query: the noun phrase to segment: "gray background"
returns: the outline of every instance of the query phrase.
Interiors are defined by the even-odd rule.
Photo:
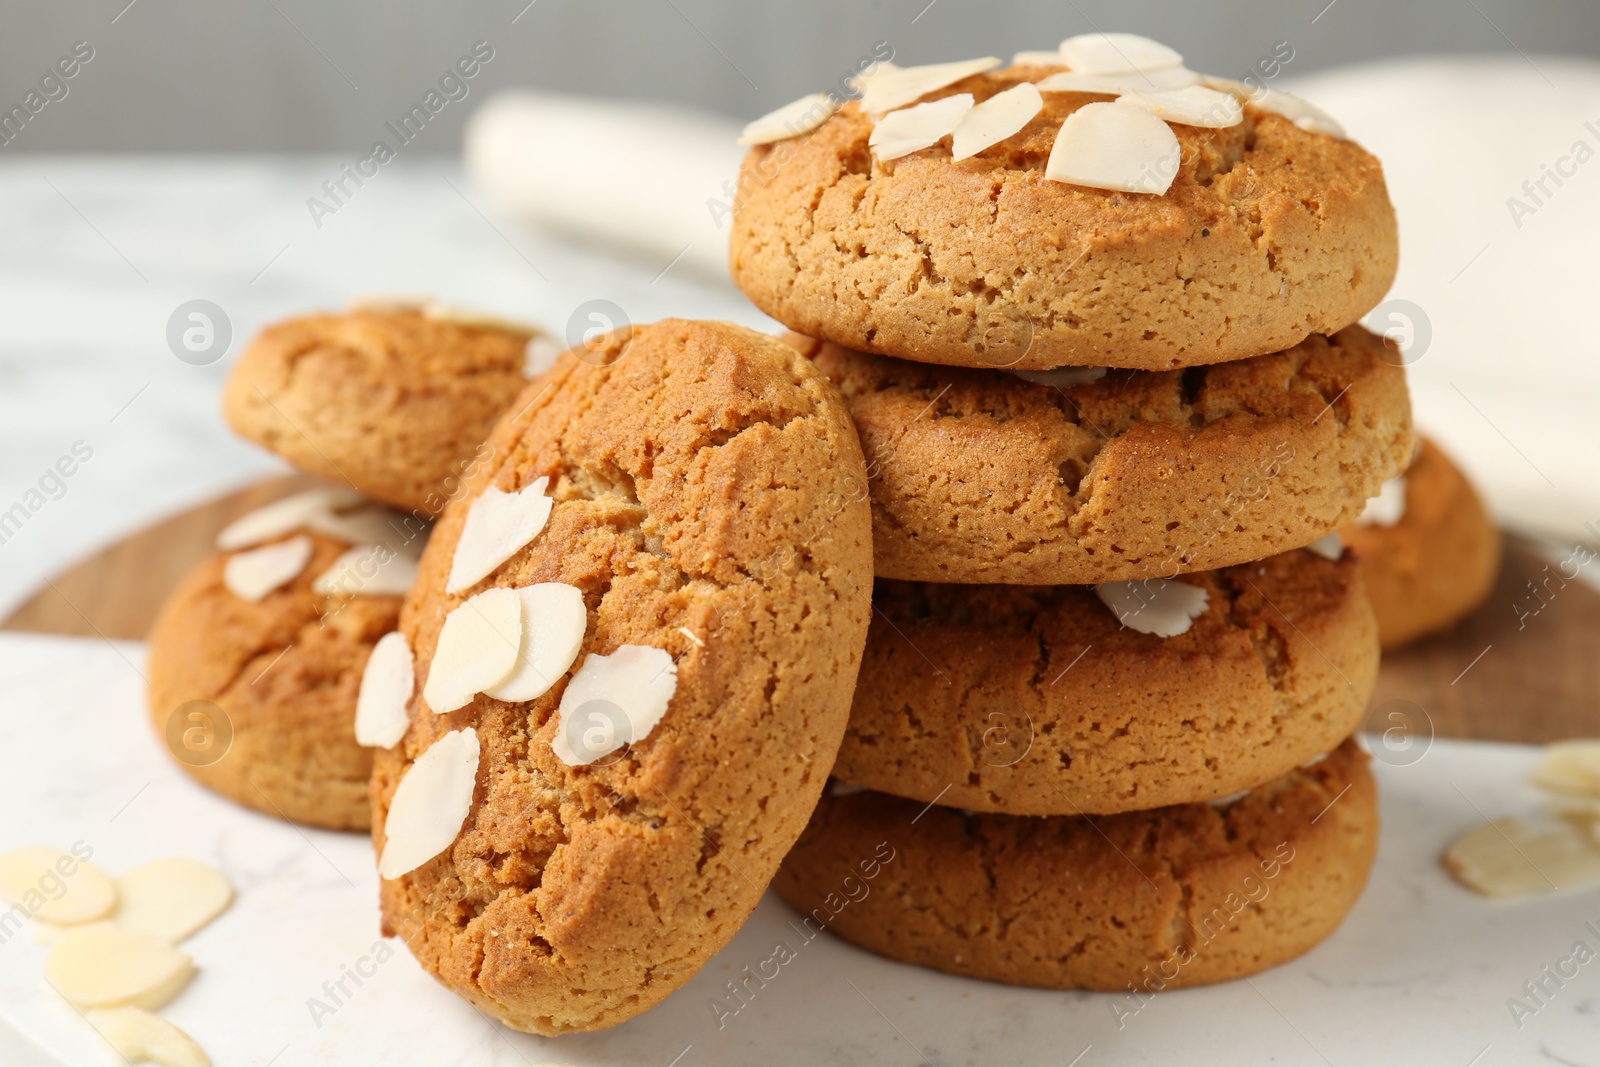
[[[91,42],[96,56],[69,85],[69,93],[1,151],[342,151],[365,147],[425,92],[475,40],[487,40],[496,51],[462,104],[447,106],[419,139],[417,151],[454,152],[470,107],[496,86],[519,85],[613,97],[682,102],[746,118],[832,83],[885,40],[904,64],[1051,47],[1064,36],[1095,29],[1136,31],[1183,44],[1190,67],[1238,77],[1282,40],[1296,52],[1285,72],[1292,77],[1336,64],[1395,55],[1509,52],[1600,55],[1600,5],[1586,0],[1388,0],[1217,0],[1194,3],[1116,3],[1106,0],[816,0],[457,0],[133,0],[62,3],[55,0],[8,0],[0,17],[0,103],[9,110],[77,39]]]

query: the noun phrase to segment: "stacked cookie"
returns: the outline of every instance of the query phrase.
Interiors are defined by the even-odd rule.
[[[393,740],[357,734],[356,713],[368,657],[398,625],[401,599],[410,588],[433,517],[490,458],[482,447],[489,430],[533,374],[551,364],[559,348],[538,330],[429,303],[388,301],[279,323],[264,330],[240,356],[224,389],[224,413],[237,431],[304,471],[335,483],[282,499],[236,520],[217,537],[217,552],[187,575],[165,602],[149,636],[148,708],[153,725],[182,769],[206,787],[265,814],[333,829],[368,829],[372,748]]]
[[[1377,839],[1373,784],[1353,739],[1377,674],[1378,633],[1355,561],[1336,536],[1409,460],[1415,445],[1399,353],[1355,323],[1389,288],[1396,262],[1396,225],[1377,161],[1304,100],[1189,72],[1172,49],[1133,35],[1085,35],[1044,54],[868,72],[855,102],[808,98],[750,124],[730,250],[735,282],[841,390],[862,440],[873,520],[876,608],[833,788],[780,871],[775,888],[814,923],[884,955],[956,973],[1039,986],[1153,990],[1249,974],[1303,952],[1336,928],[1364,885]]]

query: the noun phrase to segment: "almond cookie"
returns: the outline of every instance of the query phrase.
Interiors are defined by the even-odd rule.
[[[402,616],[402,631],[416,655],[409,729],[374,765],[374,824],[384,921],[441,982],[507,1025],[545,1035],[606,1027],[643,1012],[687,980],[744,922],[814,807],[842,738],[871,610],[870,512],[853,490],[865,467],[843,400],[812,364],[779,340],[728,324],[671,320],[610,335],[590,347],[594,365],[567,354],[517,402],[489,439],[495,460],[441,516]]]
[[[974,810],[1019,815],[1103,814],[1193,802],[1255,787],[1334,747],[1359,725],[1376,679],[1379,658],[1376,626],[1352,555],[1336,561],[1302,549],[1254,563],[1173,580],[1206,594],[1186,632],[1164,637],[1125,626],[1093,587],[967,586],[881,581],[850,723],[833,775],[877,791]]]
[[[420,541],[420,530],[407,534],[400,519],[383,509],[338,513],[316,500],[339,502],[334,495],[315,491],[264,507],[223,532],[223,548],[188,574],[164,603],[148,638],[148,709],[152,725],[181,769],[207,788],[264,814],[330,829],[365,830],[371,825],[368,789],[372,753],[358,744],[353,725],[363,671],[375,642],[397,627],[402,596],[416,570],[407,542]]]
[[[1375,611],[1383,650],[1392,650],[1448,628],[1475,610],[1493,590],[1502,551],[1499,531],[1470,482],[1435,443],[1422,438],[1415,460],[1403,475],[1391,480],[1358,520],[1341,531],[1343,540],[1360,558],[1367,590]]]
[[[841,389],[857,426],[868,461],[878,576],[936,582],[1085,584],[1226,567],[1307,545],[1353,520],[1386,479],[1402,470],[1414,448],[1409,397],[1398,356],[1380,336],[1354,326],[1330,337],[1313,336],[1290,350],[1224,365],[1166,372],[1112,371],[1078,384],[1054,385],[1002,373],[945,368],[861,353],[788,334]]]
[[[478,317],[433,304],[392,303],[364,306],[342,314],[315,314],[266,327],[239,357],[223,389],[223,414],[242,437],[279,455],[300,470],[323,476],[406,510],[431,518],[483,460],[477,451],[497,419],[527,383],[524,370],[538,370],[560,347],[535,329]]]
[[[884,75],[912,88],[874,103],[875,78],[861,102],[849,101],[818,125],[794,123],[798,136],[753,146],[741,167],[730,241],[731,276],[753,303],[789,328],[858,350],[953,366],[1026,369],[1103,366],[1159,370],[1219,363],[1286,349],[1315,333],[1332,333],[1358,320],[1389,290],[1397,265],[1397,227],[1378,161],[1298,102],[1286,108],[1284,94],[1258,94],[1181,70],[1185,93],[1201,93],[1233,113],[1230,126],[1193,126],[1174,103],[1160,122],[1117,99],[1138,86],[1067,84],[1094,91],[1055,91],[1059,68],[1025,65],[971,75],[915,96],[917,75],[901,70]],[[1080,125],[1084,150],[1117,150],[1128,119],[1153,125],[1149,140],[1167,139],[1171,147],[1153,164],[1174,163],[1170,185],[1146,194],[1049,178]],[[992,97],[1034,84],[1040,104],[1020,128],[958,162],[940,124],[915,119],[959,118],[963,102],[980,110]],[[893,107],[875,123],[868,107]],[[919,126],[887,137],[890,124]]]
[[[826,796],[773,883],[779,895],[803,914],[803,922],[895,960],[1009,984],[1149,993],[1252,975],[1304,953],[1335,931],[1362,891],[1373,861],[1379,833],[1375,789],[1365,755],[1352,738],[1314,765],[1298,768],[1240,798],[1107,816],[1037,818],[967,813],[867,792]]]

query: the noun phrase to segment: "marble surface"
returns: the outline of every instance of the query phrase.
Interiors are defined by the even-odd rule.
[[[1582,940],[1600,947],[1600,890],[1491,902],[1455,886],[1436,863],[1447,841],[1489,816],[1534,809],[1538,797],[1521,782],[1536,753],[1520,746],[1438,741],[1410,766],[1377,765],[1384,824],[1379,856],[1369,889],[1336,936],[1303,958],[1249,980],[1202,989],[1159,993],[1140,1007],[1116,995],[1025,990],[945,976],[879,959],[824,935],[806,945],[746,1007],[719,1026],[708,1004],[743,966],[767,959],[777,941],[797,942],[788,908],[769,895],[744,929],[697,977],[652,1012],[604,1033],[549,1040],[516,1033],[491,1022],[426,977],[400,944],[378,939],[373,862],[364,837],[301,829],[245,811],[194,786],[172,766],[144,722],[140,698],[142,647],[82,639],[0,636],[0,851],[30,843],[89,844],[96,862],[112,873],[167,855],[191,855],[223,869],[239,892],[234,907],[185,945],[200,967],[198,977],[164,1012],[207,1047],[218,1067],[309,1067],[349,1063],[527,1065],[852,1065],[873,1063],[1094,1065],[1134,1063],[1336,1065],[1395,1063],[1485,1067],[1527,1064],[1600,1065],[1600,963],[1585,967],[1519,1027],[1507,1003]],[[25,1067],[112,1063],[81,1018],[41,982],[44,947],[25,931],[0,942],[0,1061]],[[370,975],[336,1001],[324,986],[356,968]]]

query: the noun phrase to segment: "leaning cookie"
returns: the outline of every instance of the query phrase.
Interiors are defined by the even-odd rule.
[[[1377,630],[1354,557],[1331,560],[1303,549],[1256,563],[1178,578],[1095,587],[968,586],[881,581],[850,724],[832,774],[843,781],[927,803],[1016,815],[1103,814],[1193,802],[1255,787],[1334,747],[1359,725],[1375,682],[1379,657]]]
[[[1501,542],[1499,531],[1468,479],[1434,443],[1423,438],[1413,463],[1404,474],[1390,480],[1357,521],[1342,530],[1343,542],[1359,555],[1384,650],[1392,650],[1448,628],[1475,610],[1491,592],[1499,569]]]
[[[1019,985],[1151,993],[1251,975],[1303,954],[1335,931],[1360,894],[1372,865],[1379,831],[1375,789],[1365,756],[1351,739],[1314,765],[1294,770],[1238,799],[1100,817],[1030,818],[961,812],[866,792],[826,796],[773,883],[778,895],[798,910],[807,929],[824,929],[889,958],[947,972]]]
[[[1038,382],[998,372],[944,368],[856,352],[791,334],[785,338],[807,353],[843,392],[867,454],[877,574],[884,577],[940,582],[1087,584],[1226,567],[1307,545],[1351,521],[1386,479],[1401,471],[1414,450],[1409,397],[1399,359],[1376,334],[1353,326],[1330,337],[1314,336],[1289,350],[1224,365],[1179,371],[1040,374]],[[1065,374],[1087,379],[1060,385]]]
[[[851,492],[865,468],[843,400],[812,364],[779,340],[727,324],[667,321],[610,335],[590,346],[594,366],[565,354],[489,438],[495,460],[442,515],[403,613],[402,632],[414,653],[415,693],[405,670],[386,685],[400,743],[377,757],[372,788],[384,923],[441,982],[509,1026],[545,1034],[602,1028],[643,1012],[687,980],[744,922],[812,811],[839,748],[866,635],[872,579],[868,505]]]
[[[1397,265],[1397,228],[1379,162],[1303,102],[1275,92],[1258,93],[1170,66],[1158,72],[1182,95],[1168,96],[1139,73],[1098,78],[1034,64],[988,71],[997,61],[883,71],[831,116],[824,102],[786,122],[754,123],[738,186],[730,244],[732,278],[757,307],[792,329],[854,349],[955,366],[1027,369],[1085,366],[1167,369],[1218,363],[1291,347],[1313,333],[1332,333],[1356,321],[1383,297]]]
[[[397,627],[402,594],[410,585],[422,531],[406,531],[403,518],[383,509],[356,506],[348,493],[316,490],[277,502],[239,520],[219,537],[221,551],[192,570],[166,600],[148,638],[148,710],[152,726],[182,770],[206,787],[238,803],[276,817],[329,829],[366,830],[370,824],[368,789],[372,753],[357,742],[355,720],[360,680],[374,644]]]
[[[235,431],[305,471],[346,484],[364,494],[430,518],[486,458],[478,450],[492,426],[534,374],[548,365],[560,347],[535,328],[477,316],[434,304],[382,303],[359,306],[345,313],[312,315],[269,326],[247,347],[231,371],[223,392],[223,412]]]

